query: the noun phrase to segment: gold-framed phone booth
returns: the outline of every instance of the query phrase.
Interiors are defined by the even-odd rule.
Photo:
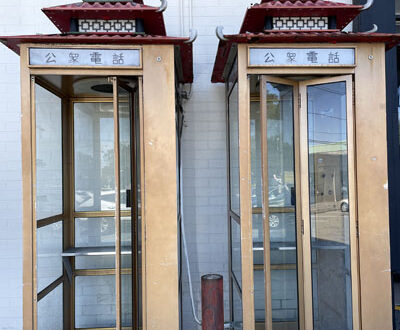
[[[386,138],[384,44],[351,43],[330,45],[322,44],[256,44],[239,43],[231,47],[224,73],[226,78],[229,230],[231,317],[235,328],[252,329],[391,329],[392,319],[388,206]],[[288,52],[297,52],[297,57],[305,49],[309,52],[318,48],[318,53],[323,54],[323,48],[354,49],[354,65],[267,65],[267,56],[279,49]],[[262,65],[255,65],[252,49],[263,50]]]
[[[179,327],[176,157],[175,45],[112,46],[102,45],[102,49],[138,50],[140,54],[140,66],[131,68],[121,67],[106,68],[30,65],[30,48],[56,49],[61,46],[23,44],[21,50],[23,191],[24,287],[24,329],[155,329],[161,325],[171,329]],[[84,45],[62,45],[63,49],[85,49]]]

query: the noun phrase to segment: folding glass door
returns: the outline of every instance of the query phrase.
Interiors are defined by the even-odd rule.
[[[137,329],[138,325],[138,284],[139,272],[137,246],[140,217],[139,134],[139,86],[134,87],[120,82],[113,76],[102,88],[103,96],[93,95],[80,96],[72,95],[58,97],[37,83],[33,84],[36,114],[36,185],[36,207],[37,223],[35,236],[37,249],[36,263],[38,271],[34,276],[37,280],[36,288],[38,301],[37,322],[38,329],[62,329],[65,323],[76,329],[121,328]]]
[[[356,207],[355,192],[352,76],[343,76],[308,80],[301,77],[291,80],[270,76],[259,76],[251,80],[250,132],[251,142],[251,187],[253,254],[254,312],[256,329],[290,330],[295,329],[331,330],[336,329],[359,329]],[[232,269],[235,276],[234,264],[235,231],[231,230]],[[231,164],[231,182],[233,177]]]

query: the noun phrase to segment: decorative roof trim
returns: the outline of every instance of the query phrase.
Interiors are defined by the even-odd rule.
[[[263,43],[268,44],[291,43],[295,44],[300,48],[302,43],[323,43],[337,45],[339,43],[357,43],[361,42],[372,43],[382,43],[386,45],[386,51],[400,43],[400,34],[371,33],[348,33],[337,31],[296,31],[268,31],[259,33],[245,33],[234,35],[223,35],[226,40],[220,40],[215,62],[211,81],[214,83],[225,82],[224,70],[232,47],[235,44],[243,43],[252,44],[259,44]]]
[[[2,43],[19,55],[21,44],[43,44],[74,45],[78,44],[85,45],[141,45],[154,44],[152,45],[165,44],[174,45],[178,48],[181,58],[181,62],[183,74],[179,81],[181,83],[193,83],[193,47],[192,43],[186,43],[190,38],[161,36],[133,34],[129,33],[114,34],[112,33],[98,33],[96,34],[73,34],[63,35],[59,34],[43,35],[32,35],[10,36],[0,36],[0,42]]]

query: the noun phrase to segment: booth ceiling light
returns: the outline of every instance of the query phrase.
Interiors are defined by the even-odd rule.
[[[113,85],[111,84],[97,84],[99,85],[94,85],[90,88],[93,90],[97,92],[112,94],[113,92]]]

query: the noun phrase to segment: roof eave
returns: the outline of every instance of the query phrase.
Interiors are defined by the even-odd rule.
[[[214,83],[225,83],[226,79],[224,73],[228,58],[229,51],[233,44],[246,43],[279,43],[288,42],[297,44],[306,43],[321,43],[323,38],[325,43],[329,43],[333,44],[340,43],[355,43],[359,42],[374,43],[384,43],[387,51],[400,43],[400,34],[369,33],[371,34],[337,32],[333,33],[326,32],[322,32],[318,40],[315,35],[316,31],[311,31],[309,32],[305,32],[301,35],[295,32],[289,32],[283,33],[275,32],[273,38],[271,35],[262,33],[254,34],[253,33],[232,35],[223,35],[228,41],[220,41],[219,43],[211,80]]]

